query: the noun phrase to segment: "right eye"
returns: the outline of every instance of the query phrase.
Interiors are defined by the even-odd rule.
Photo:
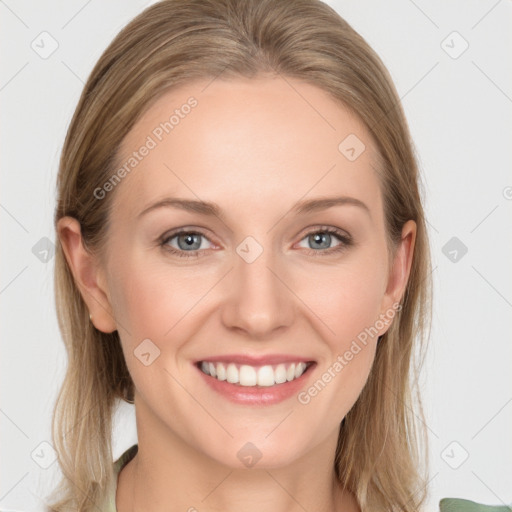
[[[181,230],[179,231],[164,235],[160,244],[165,250],[180,257],[199,257],[202,250],[207,249],[204,245],[203,241],[208,239],[204,234],[194,231]]]

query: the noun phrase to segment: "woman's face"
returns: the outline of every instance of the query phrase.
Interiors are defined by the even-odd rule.
[[[414,239],[414,222],[392,265],[387,250],[382,200],[377,172],[373,167],[374,144],[362,123],[320,89],[287,77],[224,81],[217,79],[181,86],[158,100],[137,123],[122,144],[116,169],[120,181],[97,190],[98,201],[115,194],[102,276],[113,330],[118,328],[126,361],[136,387],[136,404],[139,435],[150,429],[155,438],[176,440],[217,461],[237,468],[255,463],[271,468],[290,463],[336,440],[340,422],[356,401],[366,381],[374,359],[378,336],[389,328],[406,283]],[[101,310],[93,314],[101,324]]]

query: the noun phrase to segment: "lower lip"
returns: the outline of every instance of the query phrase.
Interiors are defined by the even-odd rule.
[[[297,394],[304,385],[317,363],[312,363],[300,377],[288,382],[272,386],[264,387],[252,386],[248,387],[221,381],[204,373],[195,365],[194,365],[207,384],[215,391],[232,402],[239,404],[256,405],[270,405],[279,403]]]

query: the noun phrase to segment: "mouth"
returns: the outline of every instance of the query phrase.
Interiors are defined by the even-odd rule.
[[[302,361],[286,362],[275,364],[258,365],[242,364],[231,362],[230,363],[219,361],[199,361],[196,363],[197,368],[204,374],[218,381],[224,381],[230,384],[244,388],[266,388],[277,387],[301,378],[316,363],[313,361]]]

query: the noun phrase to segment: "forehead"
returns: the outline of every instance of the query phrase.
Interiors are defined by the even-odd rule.
[[[115,199],[119,208],[126,208],[125,214],[141,211],[148,202],[169,195],[207,199],[223,204],[228,198],[232,204],[240,203],[256,207],[266,201],[273,201],[277,194],[281,203],[294,203],[304,196],[332,195],[333,191],[358,197],[371,203],[378,202],[379,186],[375,169],[376,155],[374,141],[360,119],[318,87],[294,79],[277,76],[269,78],[196,81],[170,90],[153,103],[128,134],[120,147],[116,169],[123,166],[129,171],[117,187]]]

